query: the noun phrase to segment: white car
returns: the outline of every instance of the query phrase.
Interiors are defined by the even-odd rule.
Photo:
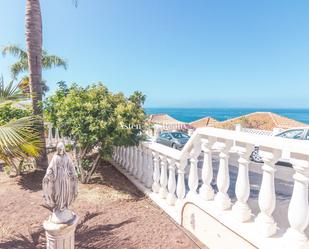
[[[302,127],[292,128],[279,133],[274,135],[274,136],[279,137],[291,139],[304,140],[309,140],[309,126],[307,127]],[[263,163],[263,161],[260,155],[259,154],[259,148],[257,145],[249,158],[254,162],[259,163]],[[292,166],[289,162],[284,159],[281,159],[277,164],[285,166]]]

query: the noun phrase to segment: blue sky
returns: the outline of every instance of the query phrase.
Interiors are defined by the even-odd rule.
[[[128,95],[135,90],[140,90],[147,95],[146,106],[151,107],[300,107],[309,108],[309,0],[193,0],[80,0],[79,8],[75,8],[70,0],[41,0],[44,30],[44,48],[67,59],[69,64],[68,70],[58,69],[43,72],[52,93],[57,81],[64,80],[69,83],[76,82],[83,85],[100,81],[104,83],[113,91],[121,91]],[[13,43],[25,46],[24,35],[24,0],[0,0],[0,46]],[[0,72],[9,81],[8,65],[15,59],[0,57]]]

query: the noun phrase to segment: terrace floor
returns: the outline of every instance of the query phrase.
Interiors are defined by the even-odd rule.
[[[142,194],[121,174],[108,164],[103,164],[99,173],[95,176],[94,183],[87,185],[79,184],[79,195],[72,208],[78,215],[80,219],[76,234],[76,248],[91,249],[109,248],[118,249],[158,248],[179,249],[184,248],[188,249],[201,248],[202,246],[193,241],[191,235],[187,233],[180,227],[170,220],[167,215]],[[4,173],[0,171],[0,248],[7,249],[40,249],[45,248],[45,235],[42,226],[43,220],[47,218],[50,212],[44,205],[42,197],[41,184],[44,173],[40,172],[29,173],[20,178],[8,178]]]

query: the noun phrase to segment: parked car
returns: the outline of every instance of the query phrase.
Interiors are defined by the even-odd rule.
[[[304,140],[309,140],[309,127],[301,127],[297,128],[294,128],[286,130],[275,135],[273,136],[291,139]],[[250,157],[251,161],[259,163],[263,163],[262,157],[259,154],[259,148],[260,147],[256,146]],[[292,166],[289,162],[283,159],[284,160],[280,160],[277,164],[279,165],[288,166]]]
[[[181,132],[162,132],[156,140],[156,142],[173,148],[178,149],[182,149],[187,142],[190,138],[191,137],[186,134]]]

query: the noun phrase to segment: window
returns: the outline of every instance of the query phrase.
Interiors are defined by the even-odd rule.
[[[175,132],[171,133],[174,138],[179,139],[189,138],[189,136],[183,133],[178,132]]]
[[[280,134],[277,135],[280,137],[294,139],[302,139],[302,135],[304,131],[303,129],[294,129],[296,130],[291,130],[284,132]]]

